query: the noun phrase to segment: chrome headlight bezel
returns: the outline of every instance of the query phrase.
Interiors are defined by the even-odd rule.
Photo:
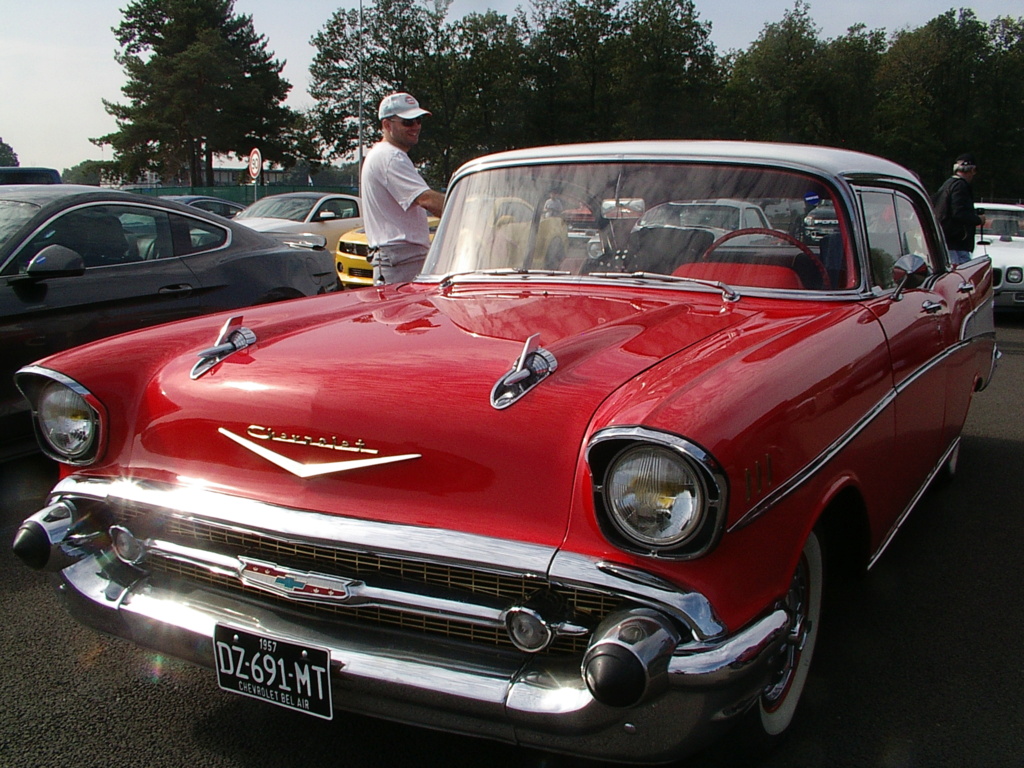
[[[16,375],[16,383],[31,405],[37,441],[45,454],[60,462],[76,466],[88,465],[94,462],[100,451],[104,436],[102,409],[97,399],[85,388],[71,378],[57,372],[35,366],[20,369]]]
[[[679,436],[642,427],[616,427],[603,430],[594,435],[586,451],[593,481],[594,503],[599,526],[608,540],[625,551],[661,558],[686,560],[703,556],[716,545],[724,530],[727,495],[726,478],[715,460],[701,447]],[[651,522],[656,516],[667,524],[662,535]]]
[[[1012,283],[1021,283],[1024,276],[1024,268],[1017,266],[1010,267],[1005,270],[1004,275],[1005,282]]]

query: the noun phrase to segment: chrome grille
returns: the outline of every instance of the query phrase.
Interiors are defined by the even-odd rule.
[[[323,618],[334,616],[351,619],[359,622],[443,636],[447,638],[491,646],[502,649],[515,650],[505,631],[500,628],[476,625],[465,621],[458,621],[439,616],[427,616],[397,609],[374,606],[349,606],[314,603],[298,603],[243,585],[233,578],[208,571],[199,567],[176,561],[160,560],[148,565],[154,574],[167,574],[263,601],[269,601],[297,613]],[[549,654],[576,655],[585,652],[589,637],[559,637],[548,650]]]
[[[289,541],[252,531],[231,530],[199,521],[173,518],[158,534],[180,544],[234,556],[240,555],[269,561],[282,566],[365,580],[380,576],[397,579],[414,591],[417,585],[443,588],[461,594],[496,598],[512,605],[546,587],[559,596],[577,623],[594,626],[621,602],[619,597],[594,590],[549,585],[545,580],[525,574],[498,573],[462,566],[416,560],[399,556],[352,551],[314,543]],[[202,567],[164,559],[154,559],[145,566],[154,572],[172,575],[264,601],[271,600],[294,611],[317,616],[335,615],[365,622],[442,635],[446,637],[511,649],[512,645],[503,628],[480,626],[467,621],[434,616],[393,608],[297,603],[248,586],[230,576],[216,574]],[[150,510],[122,508],[116,521],[140,532],[146,529],[155,517]],[[590,636],[559,638],[548,650],[552,653],[583,653]]]

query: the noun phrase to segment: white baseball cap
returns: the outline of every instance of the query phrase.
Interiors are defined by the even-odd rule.
[[[429,111],[421,108],[418,102],[412,95],[403,92],[389,95],[382,100],[379,107],[379,120],[391,117],[396,117],[408,119],[432,115]]]

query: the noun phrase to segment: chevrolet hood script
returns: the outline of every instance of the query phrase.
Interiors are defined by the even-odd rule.
[[[366,468],[403,461],[421,458],[421,454],[408,454],[331,462],[303,464],[280,454],[244,437],[235,434],[224,428],[219,428],[218,432],[250,451],[279,467],[301,478],[307,478],[340,472]]]

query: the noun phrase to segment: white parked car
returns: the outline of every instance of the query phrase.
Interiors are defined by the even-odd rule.
[[[992,260],[995,303],[995,309],[1024,309],[1024,205],[989,203],[982,203],[978,207],[984,210],[987,220],[986,227],[980,229],[974,255],[989,255]]]
[[[313,234],[325,237],[327,241],[327,248],[332,254],[337,251],[339,239],[342,235],[363,225],[361,203],[360,198],[349,195],[311,191],[276,194],[258,200],[236,215],[236,221],[256,231],[280,233]]]

